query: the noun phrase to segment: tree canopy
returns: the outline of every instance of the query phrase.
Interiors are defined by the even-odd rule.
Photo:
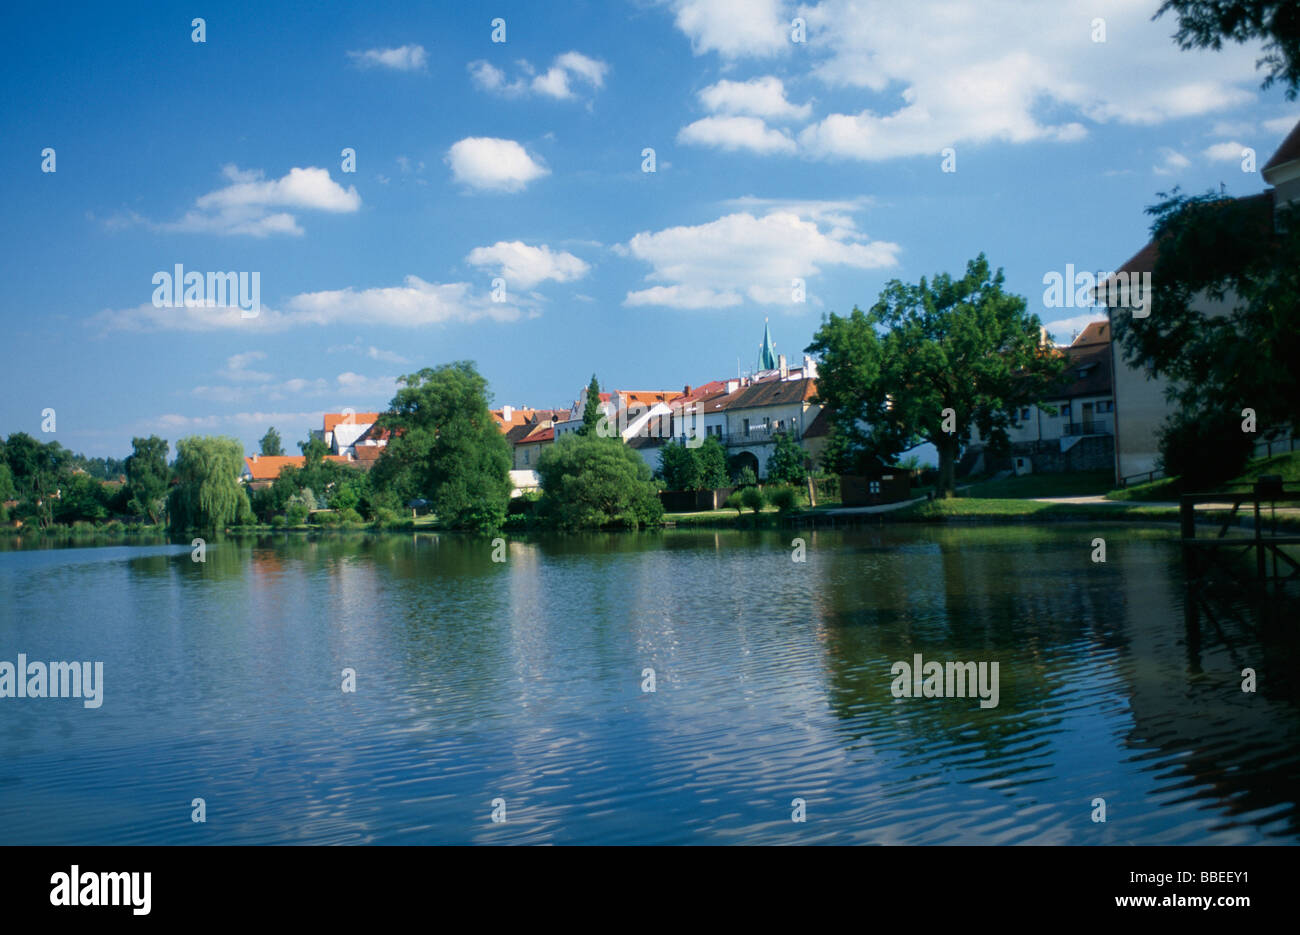
[[[1243,43],[1258,40],[1263,42],[1263,54],[1256,67],[1266,69],[1264,89],[1280,82],[1285,88],[1287,99],[1294,100],[1300,90],[1300,5],[1294,0],[1164,0],[1152,19],[1172,11],[1178,17],[1178,30],[1173,36],[1183,50],[1195,48],[1221,49],[1224,41]]]
[[[662,507],[648,467],[637,453],[617,439],[572,434],[563,436],[541,453],[537,467],[543,493],[538,512],[543,519],[561,529],[578,529],[620,525],[632,528],[660,523],[662,516]]]
[[[260,440],[259,444],[260,448],[260,454],[264,456],[284,456],[284,450],[281,437],[273,425],[271,426],[266,433]]]
[[[1038,402],[1064,366],[1060,355],[1042,343],[1039,317],[1028,313],[1025,298],[1004,292],[1003,270],[992,271],[982,252],[959,279],[945,273],[915,284],[889,281],[869,313],[855,307],[847,318],[831,314],[825,319],[806,351],[821,354],[817,401],[826,406],[832,426],[831,450],[841,470],[860,470],[872,457],[889,461],[925,440],[934,444],[939,454],[939,495],[953,495],[956,459],[975,427],[993,449],[1006,448],[1012,410]]]
[[[602,413],[601,409],[600,388],[595,374],[593,374],[588,389],[582,416],[582,425],[577,429],[577,433],[584,436],[597,434],[597,429]]]
[[[178,440],[175,467],[177,483],[172,489],[168,501],[170,524],[173,531],[200,530],[220,530],[231,524],[246,522],[251,516],[251,508],[245,489],[238,479],[243,465],[243,447],[237,438],[210,436],[192,436]]]
[[[125,466],[130,508],[138,515],[146,515],[151,523],[158,523],[166,500],[169,472],[167,464],[168,442],[156,435],[145,438],[132,438],[133,453],[126,460]]]
[[[472,362],[463,361],[430,368],[399,378],[401,386],[379,424],[395,432],[373,471],[373,485],[389,490],[402,500],[418,496],[428,499],[440,523],[448,527],[485,531],[496,530],[503,524],[512,486],[509,476],[512,458],[508,443],[491,418],[486,380],[478,373]]]

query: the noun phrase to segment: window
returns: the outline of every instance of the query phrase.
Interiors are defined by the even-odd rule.
[[[869,492],[872,494],[880,494],[880,482],[874,480],[869,482]]]
[[[1062,417],[1069,419],[1071,416],[1071,405],[1068,401],[1060,406],[1060,410]]]
[[[1112,400],[1104,400],[1096,403],[1095,410],[1098,413],[1108,413],[1113,412],[1114,406]]]
[[[750,431],[750,424],[749,419],[745,418],[742,421],[743,434],[748,435]]]
[[[1020,421],[1028,421],[1030,417],[1030,409],[1027,407],[1022,407],[1020,414]]]
[[[530,451],[525,448],[524,455],[524,462],[526,465],[530,463]]]

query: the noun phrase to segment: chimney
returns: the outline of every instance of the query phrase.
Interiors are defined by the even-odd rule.
[[[817,378],[817,373],[816,364],[810,356],[805,354],[803,357],[803,366],[802,377],[806,379],[809,378]]]
[[[252,462],[257,463],[259,455],[256,452],[251,458]]]
[[[727,392],[732,393],[739,389],[740,385],[740,380],[728,380],[727,383]]]
[[[785,356],[784,354],[778,355],[778,369],[780,378],[785,379],[788,375],[788,368]]]
[[[691,387],[689,384],[684,386],[683,395],[688,396],[691,394]]]
[[[509,405],[502,406],[502,418],[504,422],[508,423],[512,421],[513,415],[513,407]]]

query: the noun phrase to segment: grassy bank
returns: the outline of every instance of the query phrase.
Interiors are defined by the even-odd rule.
[[[1300,483],[1300,451],[1276,454],[1270,457],[1253,460],[1242,473],[1223,486],[1251,486],[1260,477],[1266,475],[1278,475],[1288,484]],[[1106,495],[1107,499],[1119,501],[1174,501],[1184,493],[1200,493],[1205,491],[1184,489],[1182,478],[1176,476],[1109,491]]]

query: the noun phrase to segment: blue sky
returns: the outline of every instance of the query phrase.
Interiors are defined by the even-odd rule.
[[[1300,115],[1278,90],[1260,91],[1256,47],[1181,53],[1170,39],[1173,20],[1150,21],[1157,0],[884,4],[834,0],[800,5],[771,0],[612,0],[600,3],[151,5],[145,9],[29,6],[13,9],[5,36],[3,145],[4,369],[0,435],[23,430],[92,455],[126,455],[133,435],[231,434],[248,448],[274,423],[290,448],[326,411],[383,409],[399,375],[452,360],[474,359],[501,405],[568,406],[595,371],[606,388],[677,389],[753,368],[767,316],[778,351],[797,361],[825,312],[870,306],[887,280],[954,271],[982,250],[1063,341],[1090,316],[1087,310],[1042,308],[1043,276],[1050,271],[1114,269],[1146,242],[1145,207],[1172,185],[1250,195],[1265,184],[1240,164],[1244,146],[1263,164]],[[154,307],[154,274],[179,264],[189,271],[259,273],[261,312],[253,319],[231,309]],[[57,411],[56,433],[40,436],[43,409]],[[192,42],[192,17],[205,17],[205,43]],[[806,301],[792,302],[791,279],[806,281]],[[491,41],[495,17],[505,19],[505,42]],[[644,148],[655,149],[656,172],[643,172]],[[55,149],[55,172],[41,171],[45,148]],[[794,18],[803,19],[806,42],[791,41]],[[343,172],[343,149],[355,149],[355,172]],[[493,279],[505,280],[505,302],[492,301]],[[943,172],[944,148],[954,149],[956,172]]]

